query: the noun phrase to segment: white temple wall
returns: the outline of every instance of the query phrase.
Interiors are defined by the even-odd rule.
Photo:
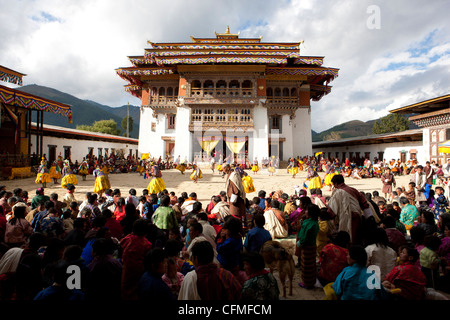
[[[293,150],[293,157],[301,156],[299,157],[313,155],[312,148],[312,138],[311,127],[310,108],[298,108],[295,112],[295,117],[292,121],[292,128]]]
[[[140,123],[139,132],[139,153],[149,153],[151,157],[159,158],[160,156],[164,158],[164,150],[165,146],[164,142],[161,138],[164,133],[165,127],[164,116],[160,114],[153,118],[153,113],[152,109],[148,108],[142,108],[141,111]]]
[[[356,152],[360,152],[360,157],[364,159],[366,152],[370,152],[370,158],[371,162],[376,156],[378,158],[378,152],[384,152],[383,157],[388,161],[392,159],[400,159],[400,152],[406,151],[406,161],[410,159],[410,150],[418,150],[416,155],[418,163],[424,165],[429,158],[426,150],[428,150],[422,143],[422,141],[411,141],[407,142],[400,142],[362,145],[329,147],[325,148],[319,146],[313,147],[313,153],[321,151],[325,153],[326,158],[331,151],[331,157],[336,158],[336,152],[339,152],[339,159],[342,160],[343,152],[346,152],[346,157],[349,157],[349,152],[353,152],[354,156]]]
[[[61,154],[64,158],[64,153],[65,147],[70,147],[71,159],[73,163],[77,160],[80,162],[89,152],[91,147],[93,150],[93,155],[98,157],[99,153],[104,156],[107,148],[109,156],[114,149],[116,153],[121,149],[126,157],[130,153],[136,157],[136,151],[138,151],[138,144],[133,144],[120,142],[116,143],[100,140],[102,139],[93,140],[73,139],[57,137],[47,136],[44,133],[43,140],[43,152],[49,160],[49,146],[56,146],[56,157]],[[31,137],[31,154],[36,153],[36,135],[32,134]],[[140,156],[139,152],[137,156]]]

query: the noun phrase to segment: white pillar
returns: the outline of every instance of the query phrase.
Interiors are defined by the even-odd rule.
[[[299,157],[312,155],[312,136],[311,129],[310,108],[306,107],[301,107],[296,110],[295,114],[295,118],[292,122],[293,126],[292,128],[293,142],[293,157],[301,156]]]
[[[260,104],[253,109],[253,117],[254,129],[252,141],[252,144],[249,143],[249,149],[253,144],[252,153],[253,158],[249,158],[251,162],[256,157],[260,163],[262,158],[269,158],[268,150],[269,151],[268,139],[269,135],[269,129],[267,109]]]
[[[193,154],[192,153],[192,134],[189,130],[190,118],[190,108],[181,106],[177,107],[177,111],[175,123],[176,132],[175,133],[175,138],[174,157],[176,160],[179,155],[181,160],[188,159],[188,161],[192,161]]]
[[[297,156],[298,155],[294,155],[293,151],[294,143],[297,141],[293,139],[293,123],[290,119],[290,115],[283,115],[282,118],[282,127],[281,125],[282,131],[280,137],[286,138],[285,139],[285,140],[282,144],[282,149],[283,149],[282,153],[283,157],[284,158],[280,160],[287,160],[291,157]]]

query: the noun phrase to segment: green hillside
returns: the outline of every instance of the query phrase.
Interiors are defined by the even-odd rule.
[[[372,128],[375,120],[370,120],[372,121],[365,122],[358,120],[353,120],[335,126],[327,130],[321,132],[313,136],[312,141],[315,142],[319,141],[340,139],[367,135],[372,134]]]
[[[336,140],[364,136],[371,135],[373,134],[372,129],[375,122],[380,119],[376,119],[365,122],[358,120],[354,120],[343,123],[335,126],[327,130],[317,133],[313,132],[312,137],[312,142],[324,141],[329,140]],[[409,129],[415,129],[419,127],[413,123],[409,121]],[[412,115],[404,115],[405,119]]]
[[[49,99],[54,101],[71,105],[73,114],[73,124],[68,123],[68,118],[48,112],[44,113],[44,123],[46,124],[76,129],[76,125],[92,125],[93,122],[100,120],[106,120],[113,119],[121,130],[122,134],[126,132],[121,127],[121,121],[126,116],[127,110],[127,106],[115,108],[100,104],[90,100],[82,100],[66,93],[50,88],[34,84],[21,87],[16,90],[18,90]],[[130,133],[130,137],[134,138],[138,138],[139,132],[139,115],[140,117],[139,107],[130,105],[130,116],[132,116],[134,122],[133,129]],[[35,114],[31,121],[36,121],[36,116]]]

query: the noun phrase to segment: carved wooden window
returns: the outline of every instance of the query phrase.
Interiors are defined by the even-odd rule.
[[[168,129],[175,129],[175,125],[176,115],[174,114],[169,114],[168,117]]]
[[[277,115],[270,117],[270,130],[281,130],[281,117]]]
[[[437,135],[436,131],[432,131],[431,137],[431,141],[434,142],[438,141],[437,140]]]

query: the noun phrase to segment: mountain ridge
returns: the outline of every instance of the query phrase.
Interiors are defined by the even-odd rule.
[[[121,126],[121,121],[127,114],[127,105],[115,108],[98,103],[92,100],[86,100],[80,99],[70,94],[48,87],[32,84],[17,88],[18,90],[61,103],[71,105],[73,116],[73,123],[69,124],[66,117],[48,112],[44,114],[44,123],[46,124],[75,129],[77,125],[92,125],[95,121],[112,119],[117,123],[117,127],[121,130],[121,137],[126,132]],[[133,129],[130,133],[130,137],[138,139],[139,133],[140,107],[136,106],[130,105],[129,110],[130,115],[133,119]],[[37,121],[36,116],[34,113],[32,121]]]

